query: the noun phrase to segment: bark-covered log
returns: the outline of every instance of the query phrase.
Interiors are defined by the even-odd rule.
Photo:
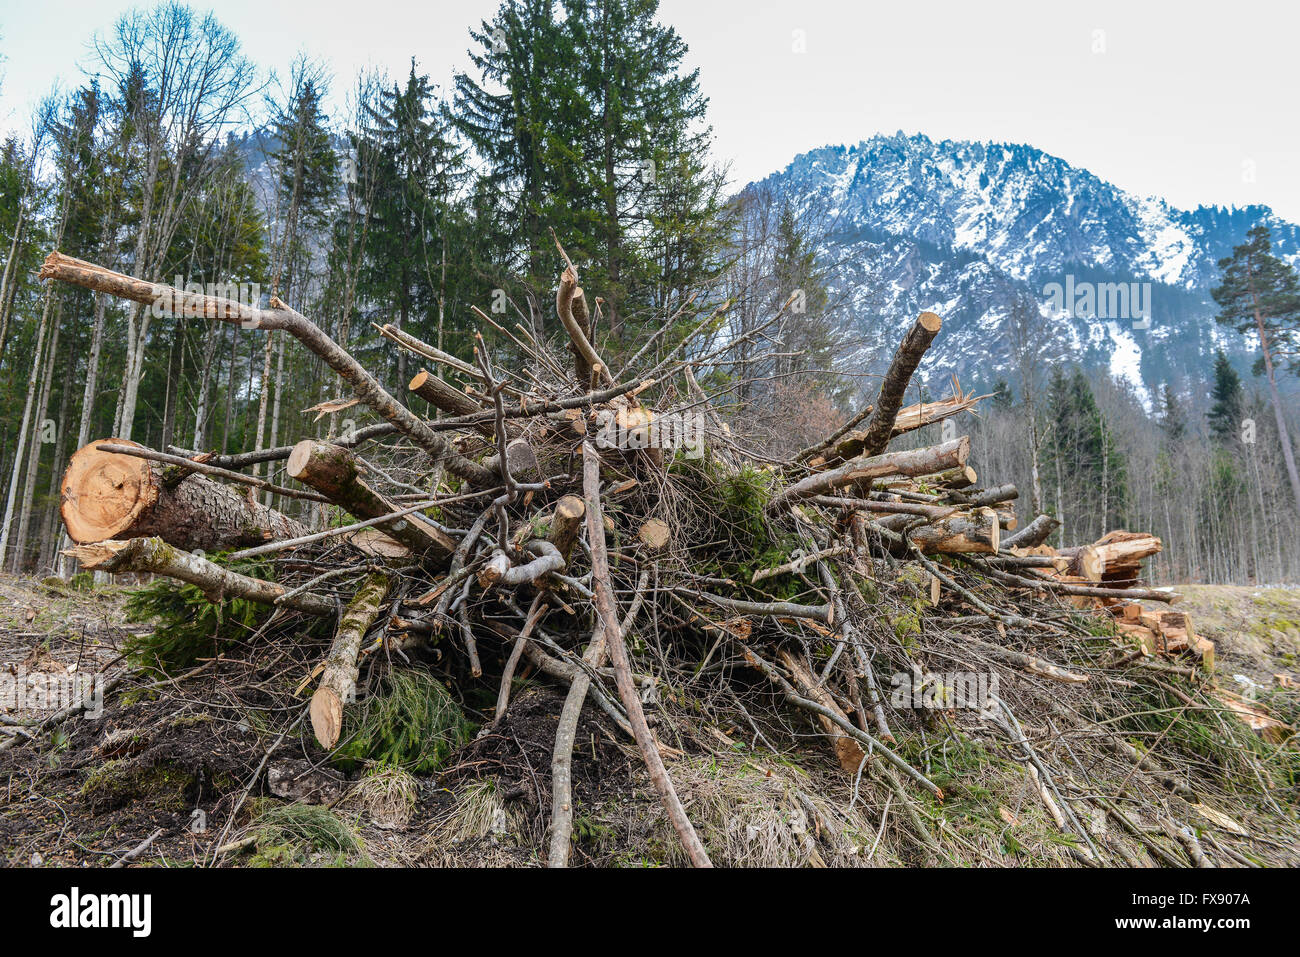
[[[1017,548],[1030,548],[1042,545],[1051,534],[1060,526],[1060,522],[1054,518],[1045,514],[1037,517],[1022,529],[1004,539],[1002,543],[1002,549]]]
[[[359,519],[374,519],[399,511],[399,507],[369,487],[359,476],[356,461],[346,449],[310,440],[305,440],[294,447],[286,466],[288,476],[314,488]],[[377,523],[376,527],[430,562],[436,564],[449,561],[457,545],[455,540],[413,514]]]
[[[775,509],[807,496],[827,494],[836,489],[854,485],[890,475],[924,475],[964,466],[970,450],[969,437],[963,437],[929,448],[895,452],[855,459],[835,469],[810,475],[783,490],[774,497],[770,506]]]
[[[901,409],[897,412],[891,434],[892,438],[954,416],[973,408],[983,396],[967,395],[958,393],[935,402],[918,403]],[[829,444],[829,448],[820,457],[811,456],[805,457],[812,467],[831,466],[864,453],[867,431],[851,428]],[[868,412],[873,412],[875,407],[868,407]]]
[[[910,539],[927,554],[996,554],[1000,543],[1000,526],[995,513],[990,510],[982,510],[975,513],[954,515],[914,529],[909,534]],[[893,531],[899,531],[908,524],[910,517],[902,516],[877,523]]]
[[[357,676],[357,661],[363,637],[377,616],[379,608],[390,589],[390,578],[387,574],[375,573],[366,578],[341,616],[330,651],[325,660],[321,681],[310,702],[310,715],[314,734],[320,744],[329,751],[337,744],[342,728],[343,706],[354,699]]]
[[[81,448],[70,460],[61,487],[61,514],[71,540],[80,543],[156,536],[180,549],[218,552],[306,534],[307,529],[299,523],[199,474],[190,474],[174,482],[166,467],[139,457],[98,450],[104,439]],[[114,445],[144,448],[126,440],[112,439]]]
[[[1103,567],[1101,563],[1101,558],[1096,548],[1090,545],[1058,549],[1058,555],[1069,560],[1065,573],[1071,576],[1081,579],[1086,582],[1095,583],[1101,581]]]
[[[923,312],[916,320],[900,344],[882,382],[875,409],[863,432],[861,446],[863,455],[872,456],[881,453],[890,441],[908,384],[923,355],[941,328],[943,320],[932,312]]]
[[[333,602],[308,593],[301,593],[285,598],[287,589],[277,583],[247,576],[226,569],[190,552],[171,546],[158,537],[77,545],[66,551],[86,569],[114,573],[150,573],[164,575],[195,585],[215,604],[232,596],[272,606],[280,599],[283,606],[319,617],[332,617],[336,610]]]
[[[780,661],[791,675],[793,685],[803,696],[820,704],[847,722],[848,717],[822,685],[798,658],[785,649],[780,649],[777,654]],[[818,715],[817,719],[824,732],[831,742],[833,750],[842,769],[849,774],[856,774],[866,754],[856,740],[844,733],[840,726],[824,715]]]
[[[1116,583],[1136,581],[1140,572],[1142,560],[1160,552],[1163,546],[1159,538],[1146,534],[1117,530],[1111,532],[1093,544],[1102,580]]]
[[[485,411],[482,405],[460,389],[427,371],[421,370],[409,382],[409,390],[426,400],[436,408],[453,416],[471,416]],[[491,423],[483,422],[476,426],[477,430],[487,435],[494,434]]]
[[[548,539],[557,549],[567,562],[576,541],[585,516],[586,506],[580,497],[570,494],[562,497],[557,501],[551,518]]]

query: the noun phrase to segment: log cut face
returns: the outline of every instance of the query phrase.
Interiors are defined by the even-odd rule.
[[[74,454],[65,473],[62,485],[61,514],[71,539],[78,544],[155,536],[180,549],[217,552],[306,534],[306,527],[282,514],[255,502],[201,475],[191,474],[176,482],[168,482],[166,468],[142,458],[97,449],[105,440],[96,440]],[[141,447],[135,442],[111,438],[113,444]]]

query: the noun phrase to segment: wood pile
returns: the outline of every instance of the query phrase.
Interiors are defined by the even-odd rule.
[[[647,688],[665,668],[701,669],[724,655],[816,722],[845,772],[860,773],[868,753],[880,773],[941,798],[942,790],[893,748],[881,668],[898,651],[868,641],[875,611],[861,585],[916,570],[930,611],[1008,667],[1053,681],[1088,682],[1068,661],[1053,661],[1052,643],[1075,628],[1078,611],[1108,614],[1138,656],[1196,656],[1212,666],[1213,649],[1181,614],[1137,604],[1174,602],[1175,594],[1141,585],[1141,561],[1162,548],[1153,537],[1118,530],[1091,544],[1057,550],[1044,544],[1057,525],[1048,515],[1017,528],[1014,485],[980,485],[965,435],[923,447],[889,449],[890,441],[971,410],[979,399],[960,390],[937,402],[902,405],[914,372],[943,322],[925,312],[906,331],[874,401],[834,434],[778,466],[738,445],[696,383],[692,370],[714,358],[688,334],[649,360],[651,340],[616,373],[596,348],[600,301],[588,298],[568,257],[554,300],[563,351],[522,326],[506,329],[481,312],[512,360],[494,359],[480,334],[471,364],[389,325],[380,335],[426,364],[400,399],[313,322],[276,298],[266,310],[143,281],[54,252],[40,277],[249,329],[290,334],[338,375],[345,396],[314,411],[367,410],[378,420],[345,434],[234,454],[182,449],[154,450],[114,438],[93,442],[75,454],[62,483],[62,516],[83,569],[164,575],[196,585],[214,602],[238,597],[334,622],[334,636],[309,682],[311,728],[326,751],[336,746],[363,667],[376,650],[439,646],[467,682],[490,681],[497,691],[497,720],[509,709],[512,679],[526,668],[569,690],[555,743],[551,864],[567,863],[573,810],[566,777],[578,712],[590,700],[636,743],[660,800],[693,864],[710,863],[662,759],[672,752],[646,721]],[[688,473],[704,484],[744,477],[765,491],[751,535],[786,543],[786,554],[759,567],[747,541],[684,491]],[[704,458],[696,463],[654,433],[686,408],[702,416],[708,431]],[[245,575],[230,566],[255,557],[274,562],[274,579]],[[279,472],[274,482],[246,471],[269,463]],[[735,556],[715,560],[723,538],[735,544]],[[412,407],[412,396],[430,404],[428,415]],[[333,595],[346,582],[347,602]]]

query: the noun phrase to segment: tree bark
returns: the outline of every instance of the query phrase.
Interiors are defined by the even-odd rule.
[[[215,604],[231,596],[273,606],[286,594],[286,588],[274,582],[250,577],[223,568],[193,553],[171,546],[158,537],[132,539],[128,541],[113,540],[72,546],[67,552],[87,569],[112,573],[131,572],[161,574],[195,585]],[[336,611],[334,602],[306,593],[300,593],[282,601],[284,607],[319,617],[333,617]]]
[[[344,448],[305,439],[295,446],[288,459],[285,471],[289,476],[310,486],[353,515],[362,519],[374,519],[399,511],[399,507],[372,489],[359,477],[355,458]],[[434,563],[448,563],[456,548],[456,541],[413,514],[389,519],[375,525],[386,534]]]
[[[1044,514],[1038,516],[1026,526],[1002,541],[1001,545],[1004,550],[1012,547],[1023,548],[1029,548],[1042,545],[1051,534],[1060,526],[1060,522],[1050,516]]]
[[[882,382],[875,408],[862,437],[862,453],[869,456],[876,455],[884,450],[893,434],[896,421],[909,382],[922,357],[942,326],[942,319],[934,313],[922,312],[900,344]]]
[[[857,458],[833,470],[813,474],[781,491],[773,500],[770,507],[775,508],[811,495],[827,494],[836,489],[890,475],[928,475],[951,468],[964,467],[970,450],[969,437],[963,436],[958,439],[932,447]]]
[[[600,459],[592,444],[583,442],[584,491],[589,505],[587,512],[587,532],[592,553],[592,573],[594,600],[615,673],[616,685],[652,782],[693,865],[697,867],[712,867],[711,862],[686,813],[664,766],[655,741],[646,722],[640,698],[632,678],[630,662],[619,621],[610,580],[599,485]]]
[[[267,508],[202,475],[190,474],[176,483],[166,468],[142,458],[98,450],[99,442],[93,442],[74,453],[63,476],[61,514],[72,541],[79,543],[157,536],[176,548],[217,552],[307,534],[304,526],[284,515]],[[136,443],[110,439],[116,444],[138,447]]]
[[[364,635],[377,616],[380,606],[390,590],[390,577],[377,572],[366,578],[341,616],[330,651],[325,661],[321,681],[310,702],[310,715],[315,738],[327,750],[333,749],[341,734],[344,704],[354,701],[358,668],[357,661]]]

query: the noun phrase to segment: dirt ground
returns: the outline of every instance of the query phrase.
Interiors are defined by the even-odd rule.
[[[286,670],[274,660],[235,686],[221,675],[201,673],[184,681],[128,682],[109,696],[101,716],[68,719],[40,747],[15,739],[52,712],[0,699],[0,857],[6,866],[108,865],[145,845],[131,861],[138,866],[224,865],[536,866],[542,863],[550,804],[550,759],[563,696],[552,687],[524,682],[503,722],[487,723],[432,774],[335,769],[305,733],[280,738],[292,715],[275,680],[311,668],[312,648]],[[816,742],[775,753],[757,748],[746,729],[710,729],[721,749],[695,749],[685,740],[672,772],[695,817],[713,821],[712,841],[739,864],[908,864],[882,846],[876,823],[886,817],[878,798],[848,793],[831,759]],[[125,671],[124,644],[149,627],[125,621],[123,588],[78,590],[57,581],[0,577],[0,676],[15,681]],[[648,866],[679,862],[636,751],[595,707],[583,711],[574,753],[574,864]],[[1182,604],[1198,631],[1216,642],[1222,679],[1245,695],[1300,696],[1300,589],[1188,586]],[[986,863],[1018,863],[1004,843],[975,830],[979,810],[973,803],[972,832]],[[830,820],[853,840],[819,848],[809,836]],[[840,791],[846,800],[835,807],[824,796]],[[960,801],[946,808],[960,827]],[[1063,857],[1038,858],[1036,863],[1067,863]]]

